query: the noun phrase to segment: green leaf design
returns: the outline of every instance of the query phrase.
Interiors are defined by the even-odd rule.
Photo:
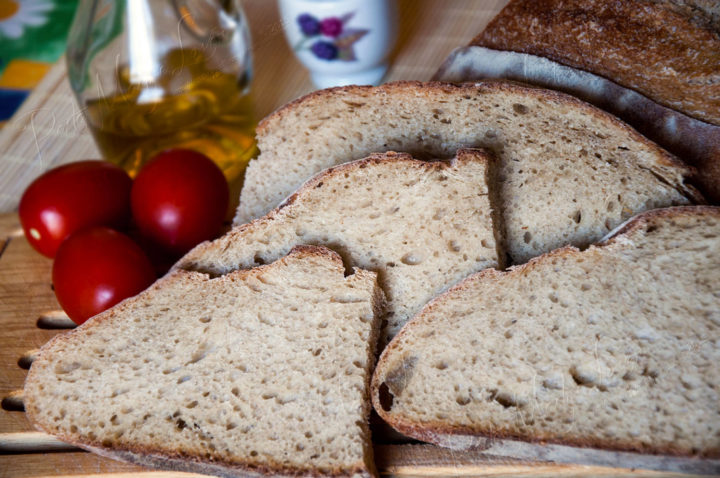
[[[339,49],[337,59],[341,61],[353,61],[357,60],[354,50],[352,46],[348,47]]]
[[[340,51],[341,50],[348,48],[358,41],[367,34],[368,34],[370,30],[356,29],[347,29],[342,35],[337,38],[334,43]]]
[[[293,48],[296,52],[307,48],[307,45],[308,41],[318,37],[320,35],[314,35],[312,36],[304,36]]]
[[[345,14],[340,17],[339,18],[343,25],[347,24],[355,15],[356,12],[352,11],[354,12],[349,12]]]

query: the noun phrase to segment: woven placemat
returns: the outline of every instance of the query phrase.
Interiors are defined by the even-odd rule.
[[[47,169],[64,163],[90,158],[99,158],[99,154],[85,124],[67,81],[64,61],[60,61],[50,71],[0,133],[0,212],[10,212],[16,210],[19,198],[26,187],[32,180]],[[399,11],[399,35],[386,81],[399,80],[428,80],[452,49],[467,44],[507,2],[507,0],[397,0]],[[243,3],[251,28],[255,69],[253,93],[257,117],[261,118],[285,103],[314,89],[305,70],[294,57],[286,42],[275,1],[256,0]]]

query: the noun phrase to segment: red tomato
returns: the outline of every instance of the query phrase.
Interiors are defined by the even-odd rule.
[[[89,160],[67,164],[51,170],[36,179],[25,191],[19,205],[19,216],[27,239],[34,248],[45,256],[54,257],[61,242],[75,231],[88,226],[102,225],[122,229],[127,223],[130,216],[129,200],[132,181],[126,172],[118,166],[100,161]]]
[[[142,236],[168,252],[177,256],[186,252],[200,242],[213,238],[220,231],[228,205],[229,197],[229,190],[227,182],[221,171],[209,158],[195,151],[177,149],[163,152],[156,156],[141,169],[134,182],[131,193],[131,206],[135,222]]]
[[[140,247],[125,235],[105,227],[92,227],[73,233],[59,248],[52,268],[52,278],[56,296],[60,304],[71,319],[79,324],[126,298],[137,294],[154,282],[155,276],[151,263]]]

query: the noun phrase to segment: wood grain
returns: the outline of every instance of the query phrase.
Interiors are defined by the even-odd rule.
[[[33,250],[23,236],[17,233],[19,223],[15,214],[0,216],[0,231],[5,233],[4,247],[0,256],[0,322],[2,329],[0,336],[0,397],[4,398],[13,392],[21,389],[27,372],[17,364],[19,360],[27,351],[39,348],[59,331],[55,330],[44,330],[36,327],[36,321],[40,315],[50,310],[56,310],[60,308],[52,291],[50,278],[51,260],[42,256]],[[22,412],[0,410],[0,433],[29,431],[33,429]]]
[[[6,478],[17,478],[51,476],[74,476],[86,474],[99,475],[109,473],[131,473],[149,471],[148,469],[140,466],[110,460],[93,454],[80,451],[72,452],[16,454],[0,454],[0,476]]]
[[[8,454],[12,453],[21,454],[39,452],[62,451],[77,451],[77,448],[72,445],[63,442],[43,432],[18,432],[16,433],[0,433],[0,454]]]

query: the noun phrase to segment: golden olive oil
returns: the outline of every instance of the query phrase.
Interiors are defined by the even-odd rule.
[[[145,162],[161,151],[173,148],[191,149],[207,155],[222,169],[229,182],[240,180],[248,162],[256,153],[254,133],[255,125],[251,97],[246,93],[248,80],[213,68],[200,50],[174,50],[165,55],[159,78],[152,83],[136,84],[131,82],[127,66],[119,67],[117,74],[118,91],[110,96],[88,101],[85,106],[88,125],[104,158],[123,167],[133,178]]]

